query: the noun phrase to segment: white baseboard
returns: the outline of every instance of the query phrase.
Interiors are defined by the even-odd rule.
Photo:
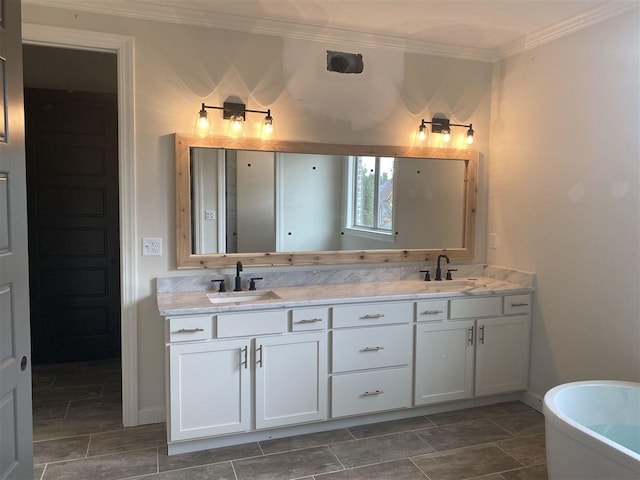
[[[540,396],[530,391],[521,392],[521,396],[520,400],[524,403],[537,411],[542,412],[543,408],[543,397]]]
[[[138,413],[138,417],[139,425],[142,425],[158,423],[162,423],[166,421],[165,408],[163,407],[152,407],[150,408],[140,409]]]

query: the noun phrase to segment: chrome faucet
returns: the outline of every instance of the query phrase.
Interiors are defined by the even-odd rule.
[[[241,262],[239,260],[236,265],[236,271],[235,284],[234,291],[242,291],[242,285],[241,281],[240,272],[243,271],[243,267]]]
[[[446,259],[446,264],[450,263],[450,260],[448,256],[444,255],[439,255],[437,259],[437,265],[435,277],[434,281],[442,281],[442,274],[441,265],[440,263],[442,258]]]

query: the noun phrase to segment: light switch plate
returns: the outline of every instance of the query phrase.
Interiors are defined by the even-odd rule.
[[[162,238],[152,238],[148,237],[146,238],[142,238],[142,256],[162,256]]]
[[[494,249],[496,249],[498,245],[498,241],[497,234],[495,233],[490,233],[489,238],[489,248]]]

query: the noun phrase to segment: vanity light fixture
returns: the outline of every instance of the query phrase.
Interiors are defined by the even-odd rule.
[[[439,133],[443,135],[443,142],[449,142],[451,138],[451,127],[468,127],[466,140],[467,144],[472,144],[474,140],[474,131],[471,124],[458,124],[450,123],[449,119],[432,117],[432,121],[421,120],[421,124],[419,125],[418,138],[421,141],[425,140],[427,135],[426,128],[426,124],[431,124],[431,132],[435,133]]]
[[[230,121],[229,128],[229,136],[236,138],[243,135],[244,122],[247,113],[257,113],[266,114],[263,123],[263,135],[269,135],[273,130],[273,120],[270,109],[264,111],[258,110],[247,109],[245,104],[232,102],[224,102],[222,107],[209,105],[202,103],[199,113],[196,127],[198,136],[203,137],[210,134],[210,123],[208,118],[207,109],[215,109],[223,111],[223,119],[227,119]]]

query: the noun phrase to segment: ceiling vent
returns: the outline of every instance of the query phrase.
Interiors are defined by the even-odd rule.
[[[327,51],[327,70],[331,72],[346,73],[353,73],[358,74],[363,72],[363,61],[362,54],[358,54],[332,51]]]

